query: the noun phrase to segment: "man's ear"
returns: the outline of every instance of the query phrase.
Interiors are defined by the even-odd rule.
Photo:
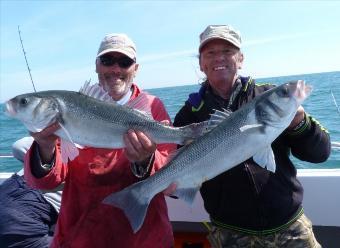
[[[135,63],[137,64],[134,64],[134,73],[133,77],[135,77],[139,68],[139,64]]]
[[[97,57],[95,61],[96,69],[96,73],[98,73],[98,64],[100,63],[98,58]]]
[[[240,51],[238,55],[238,69],[242,69],[244,58],[244,54]]]
[[[201,55],[199,55],[199,61],[200,71],[203,72],[204,72],[203,69],[203,67],[201,63]]]

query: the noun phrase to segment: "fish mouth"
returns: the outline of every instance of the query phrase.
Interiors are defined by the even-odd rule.
[[[10,101],[7,101],[5,105],[5,111],[4,111],[6,115],[11,116],[15,116],[16,114],[16,112],[12,105]]]
[[[304,80],[298,80],[296,84],[296,91],[295,89],[294,95],[298,101],[298,102],[302,102],[305,99],[310,95],[312,91],[312,87],[311,86],[306,84]]]

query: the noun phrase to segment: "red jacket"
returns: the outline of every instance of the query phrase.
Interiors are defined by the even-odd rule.
[[[173,243],[173,237],[171,225],[167,212],[167,207],[163,193],[158,194],[151,202],[142,228],[134,235],[127,218],[126,218],[122,210],[102,203],[104,198],[114,192],[119,191],[138,180],[131,172],[130,163],[124,155],[123,149],[107,149],[87,148],[81,149],[78,157],[67,164],[61,163],[60,149],[57,145],[55,165],[49,174],[39,180],[31,174],[30,163],[32,152],[32,147],[28,152],[25,161],[25,178],[32,187],[43,189],[53,189],[61,183],[65,182],[62,198],[62,202],[54,238],[51,247],[67,247],[78,248],[95,247],[99,248],[110,247],[153,247],[171,247]],[[151,173],[153,173],[162,167],[169,152],[175,149],[175,145],[169,144],[157,145],[154,162]],[[157,98],[150,95],[151,111],[154,119],[160,121],[170,119],[162,102]],[[131,99],[135,98],[141,91],[134,85],[134,92]]]

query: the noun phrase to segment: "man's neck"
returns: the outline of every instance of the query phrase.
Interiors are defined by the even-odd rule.
[[[233,79],[225,81],[222,81],[214,84],[213,83],[214,87],[210,84],[211,88],[214,93],[215,94],[219,96],[224,99],[229,99],[229,98],[232,93],[233,86],[235,83],[238,77],[238,75],[235,75],[235,77]]]
[[[131,91],[133,91],[131,87],[129,91],[128,89],[128,92],[118,100],[116,102],[117,104],[122,105],[126,104],[129,100],[130,99],[133,92]]]

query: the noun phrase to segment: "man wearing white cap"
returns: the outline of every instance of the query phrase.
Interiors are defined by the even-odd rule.
[[[296,169],[289,157],[291,153],[300,159],[314,163],[326,161],[330,153],[330,140],[327,131],[318,124],[315,120],[305,113],[301,106],[289,127],[272,144],[276,165],[276,174],[260,167],[250,158],[232,169],[214,178],[203,183],[200,191],[204,202],[205,209],[209,214],[212,226],[208,239],[213,247],[267,247],[309,247],[320,247],[313,234],[311,222],[303,213],[302,203],[303,189],[296,176]],[[226,109],[233,111],[238,109],[258,95],[275,86],[267,84],[257,85],[251,77],[242,77],[237,73],[243,64],[244,56],[240,49],[242,43],[240,33],[228,25],[209,25],[200,36],[199,55],[199,63],[201,71],[205,73],[206,79],[197,93],[192,93],[175,117],[174,126],[180,126],[207,120],[214,111]]]
[[[143,225],[135,235],[122,210],[102,203],[104,198],[148,176],[162,167],[169,152],[175,149],[175,145],[165,144],[157,145],[143,133],[137,130],[129,130],[124,137],[126,148],[114,150],[110,149],[86,148],[79,151],[80,155],[74,160],[65,164],[61,162],[59,140],[52,134],[60,127],[52,125],[41,132],[32,134],[35,140],[25,159],[25,178],[31,186],[39,188],[52,188],[65,181],[61,207],[55,234],[51,247],[77,247],[81,248],[92,247],[104,248],[109,247],[160,247],[171,247],[173,243],[172,227],[168,217],[166,204],[163,193],[159,194],[152,200]],[[98,75],[99,83],[118,104],[125,104],[140,95],[141,91],[133,81],[138,69],[136,61],[136,46],[129,37],[124,34],[108,34],[102,41],[99,48],[95,64]],[[155,120],[171,122],[162,102],[158,98],[146,94],[147,104],[150,104],[151,114]]]

